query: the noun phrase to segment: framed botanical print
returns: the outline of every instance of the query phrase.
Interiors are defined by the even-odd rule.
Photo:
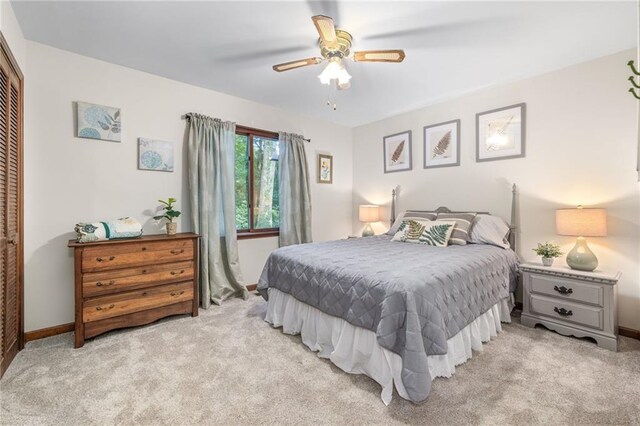
[[[384,170],[384,173],[387,173],[412,170],[411,135],[411,130],[383,137]]]
[[[138,169],[143,170],[149,170],[170,172],[174,172],[174,144],[169,142],[144,138],[138,138]]]
[[[460,121],[459,119],[423,127],[424,129],[424,168],[430,168],[460,166]]]
[[[333,157],[330,155],[318,154],[318,183],[332,184],[333,174]]]
[[[121,131],[122,129],[120,108],[99,105],[83,102],[76,102],[76,136],[80,138],[85,138],[103,140],[117,142],[121,142]]]
[[[476,162],[525,157],[525,123],[526,103],[521,103],[476,114]]]

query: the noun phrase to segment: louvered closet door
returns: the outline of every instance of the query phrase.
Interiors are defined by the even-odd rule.
[[[22,201],[21,192],[21,143],[22,133],[21,119],[22,109],[21,82],[11,66],[3,48],[0,64],[0,224],[0,261],[2,266],[0,300],[2,308],[2,323],[0,329],[0,366],[0,375],[4,372],[22,346],[22,291],[21,218]]]

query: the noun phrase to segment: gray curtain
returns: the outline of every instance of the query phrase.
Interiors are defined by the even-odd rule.
[[[280,220],[279,243],[281,247],[296,244],[312,242],[311,229],[311,205],[309,173],[305,149],[305,141],[303,136],[280,132],[279,137],[280,152],[279,157],[279,192]]]
[[[200,299],[203,307],[208,308],[212,303],[219,304],[224,300],[233,296],[248,297],[248,293],[240,270],[235,219],[235,123],[220,120],[192,113],[187,115],[188,125],[188,168],[191,208],[194,231],[200,235]]]

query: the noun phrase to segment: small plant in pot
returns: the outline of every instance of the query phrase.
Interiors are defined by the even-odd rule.
[[[162,204],[161,209],[164,210],[164,214],[153,217],[156,220],[168,219],[168,223],[166,225],[167,235],[175,235],[177,231],[177,224],[173,220],[177,218],[181,215],[181,212],[174,209],[174,203],[178,200],[170,197],[166,201],[162,200],[157,200]]]
[[[541,255],[543,266],[552,266],[554,259],[563,255],[563,254],[560,250],[560,246],[552,242],[545,242],[544,244],[538,243],[537,248],[533,249],[539,257]]]

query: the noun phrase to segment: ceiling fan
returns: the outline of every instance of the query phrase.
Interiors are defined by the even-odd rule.
[[[315,15],[312,19],[320,37],[318,44],[320,48],[320,57],[315,57],[297,60],[279,64],[273,66],[274,71],[282,72],[311,65],[319,64],[326,61],[327,65],[323,72],[318,76],[322,84],[330,85],[333,81],[338,88],[343,90],[349,88],[351,76],[344,67],[342,60],[347,58],[357,62],[386,62],[399,63],[403,61],[405,57],[404,51],[399,49],[387,50],[378,50],[360,51],[351,53],[352,35],[346,31],[335,28],[332,18],[322,15]]]

